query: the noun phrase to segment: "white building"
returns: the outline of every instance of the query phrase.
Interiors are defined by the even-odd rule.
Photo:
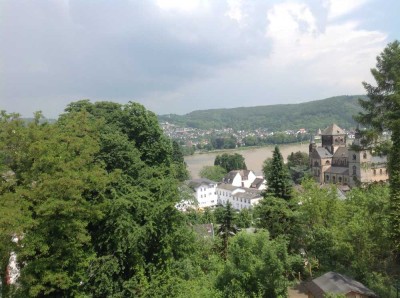
[[[230,184],[237,187],[251,188],[255,188],[259,190],[264,190],[266,187],[266,183],[265,179],[261,176],[256,176],[254,172],[250,170],[232,170],[234,171],[230,171],[223,179],[223,183]]]
[[[193,190],[193,194],[195,198],[198,203],[198,207],[202,208],[216,206],[218,203],[218,198],[216,189],[218,183],[205,178],[201,178],[199,179],[195,179],[186,181],[186,184]]]
[[[250,209],[257,205],[262,198],[261,191],[254,189],[247,188],[243,187],[237,187],[230,184],[220,183],[217,187],[216,191],[218,198],[218,203],[224,206],[229,202],[230,202],[233,208],[238,210],[245,209],[245,208]]]

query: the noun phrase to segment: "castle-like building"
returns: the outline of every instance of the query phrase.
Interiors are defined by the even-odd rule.
[[[365,184],[375,182],[388,181],[387,161],[387,157],[372,155],[369,150],[362,149],[361,142],[361,137],[359,132],[356,133],[352,146],[347,147],[347,133],[335,124],[333,124],[321,132],[321,145],[318,147],[313,138],[311,139],[309,147],[309,154],[311,173],[318,182],[323,183],[330,183],[354,186],[360,183]]]

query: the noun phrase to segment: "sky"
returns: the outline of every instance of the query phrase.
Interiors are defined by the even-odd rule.
[[[27,118],[40,109],[47,118],[56,118],[70,102],[85,99],[93,101],[138,102],[158,114],[184,114],[194,110],[306,102],[341,95],[365,94],[361,81],[374,82],[370,72],[376,63],[376,58],[388,43],[400,38],[400,0],[301,0],[295,1],[251,0],[39,0],[0,0],[0,110],[19,113]]]

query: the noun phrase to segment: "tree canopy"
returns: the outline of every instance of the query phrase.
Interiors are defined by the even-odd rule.
[[[236,153],[232,154],[224,153],[221,155],[217,155],[215,159],[214,164],[216,166],[220,166],[226,170],[226,172],[229,172],[233,170],[246,170],[247,168],[244,157],[240,154]]]
[[[399,252],[400,246],[400,41],[394,41],[388,45],[377,58],[376,68],[371,69],[376,85],[363,82],[364,87],[367,91],[368,99],[360,99],[359,101],[363,111],[355,118],[361,123],[367,126],[370,130],[365,134],[370,140],[377,141],[377,135],[385,130],[389,130],[391,133],[392,146],[389,152],[389,177],[391,193],[391,213],[392,231],[391,236]]]

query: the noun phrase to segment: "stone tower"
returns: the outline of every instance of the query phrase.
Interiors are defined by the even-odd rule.
[[[345,132],[339,127],[335,124],[333,124],[329,126],[321,133],[322,147],[326,149],[333,155],[339,147],[346,147],[346,138],[347,136]]]

